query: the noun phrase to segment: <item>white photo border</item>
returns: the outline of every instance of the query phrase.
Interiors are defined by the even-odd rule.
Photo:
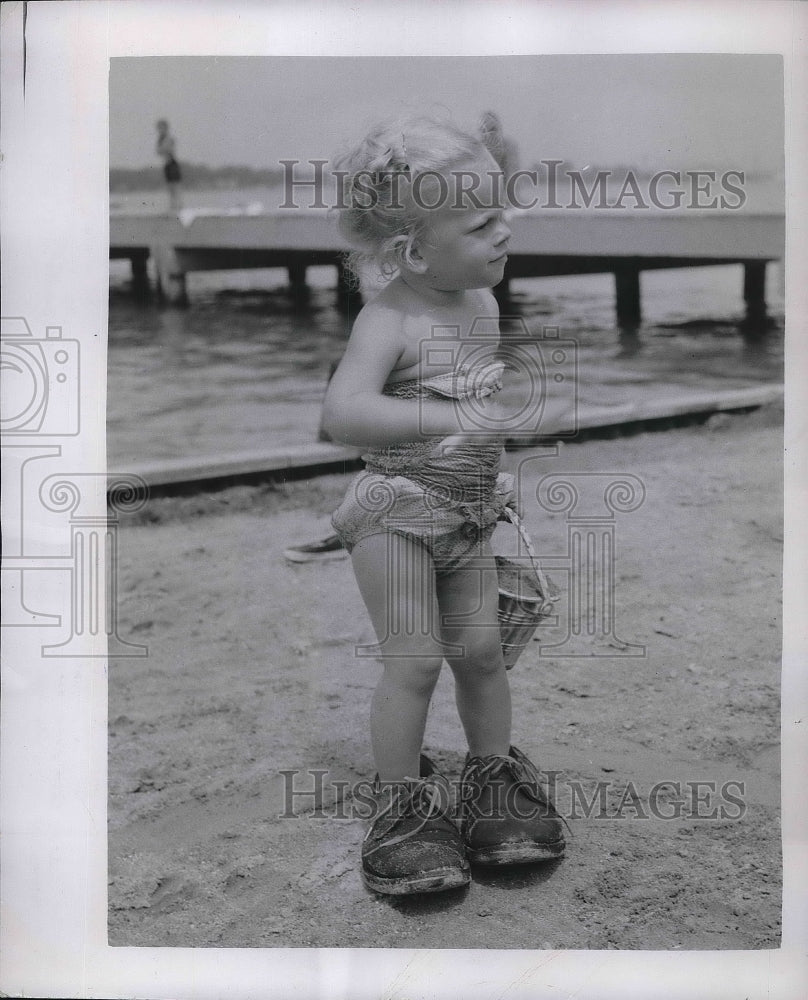
[[[3,629],[2,782],[2,923],[0,927],[0,988],[6,995],[206,998],[220,997],[476,998],[558,996],[593,997],[799,997],[807,992],[805,957],[808,807],[802,793],[808,729],[806,538],[801,512],[806,507],[806,284],[806,132],[804,114],[808,60],[808,5],[793,2],[645,2],[634,0],[522,2],[334,3],[129,0],[125,3],[72,1],[4,4],[2,11],[2,315],[24,317],[36,339],[55,326],[81,353],[81,427],[58,439],[59,474],[81,480],[88,517],[105,517],[104,493],[97,475],[105,472],[106,344],[108,284],[108,77],[110,57],[145,55],[506,55],[548,53],[714,52],[783,54],[786,89],[787,276],[785,636],[783,658],[784,924],[782,949],[756,952],[487,951],[473,962],[468,952],[367,949],[234,949],[110,948],[107,943],[107,867],[106,662],[101,648],[82,658],[43,658],[37,627]],[[65,589],[49,580],[41,604],[67,612]]]

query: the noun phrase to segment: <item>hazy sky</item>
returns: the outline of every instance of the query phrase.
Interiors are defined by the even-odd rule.
[[[518,141],[523,166],[542,158],[567,159],[580,164],[621,164],[642,167],[717,167],[777,173],[783,166],[783,103],[781,58],[773,55],[659,55],[560,55],[476,57],[153,57],[113,58],[110,73],[110,165],[119,166],[154,165],[155,119],[168,117],[178,142],[179,158],[194,162],[272,167],[282,158],[326,158],[352,138],[360,138],[366,125],[402,110],[442,105],[460,122],[473,122],[485,108],[499,111],[507,132]]]

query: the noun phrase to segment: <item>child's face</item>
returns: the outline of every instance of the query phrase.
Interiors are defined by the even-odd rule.
[[[427,212],[425,232],[415,245],[426,267],[424,274],[429,286],[437,290],[459,290],[494,286],[502,280],[507,256],[507,246],[511,233],[504,221],[504,210],[496,175],[499,169],[491,156],[460,167],[449,179],[449,195],[444,204]],[[480,182],[470,193],[471,181],[479,177]],[[460,170],[464,175],[463,181],[458,180]],[[465,193],[456,194],[458,189]]]

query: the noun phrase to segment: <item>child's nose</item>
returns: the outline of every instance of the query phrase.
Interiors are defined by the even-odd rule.
[[[498,245],[510,239],[512,232],[510,228],[507,224],[504,219],[500,219],[498,225],[496,233],[496,241]]]

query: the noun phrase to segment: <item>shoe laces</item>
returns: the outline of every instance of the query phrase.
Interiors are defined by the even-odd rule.
[[[468,777],[473,779],[479,785],[498,774],[506,768],[516,780],[529,786],[533,789],[539,790],[538,777],[517,759],[508,755],[492,755],[479,759],[479,763],[471,765],[468,772]]]
[[[551,813],[562,821],[567,830],[571,832],[566,820],[555,808],[541,786],[538,773],[530,761],[520,759],[514,756],[497,754],[478,759],[476,764],[470,761],[460,794],[466,802],[474,796],[474,789],[468,789],[468,783],[476,786],[476,791],[479,792],[488,780],[507,770],[527,795],[543,806],[547,806]]]
[[[444,816],[446,809],[442,790],[432,777],[421,779],[405,779],[408,788],[391,792],[390,801],[380,812],[366,835],[366,841],[375,835],[381,838],[379,843],[365,851],[366,856],[384,847],[389,847],[407,840],[419,834],[431,820]],[[385,832],[390,834],[400,822],[415,815],[419,818],[418,825],[392,838],[375,832],[392,813],[400,811]]]

